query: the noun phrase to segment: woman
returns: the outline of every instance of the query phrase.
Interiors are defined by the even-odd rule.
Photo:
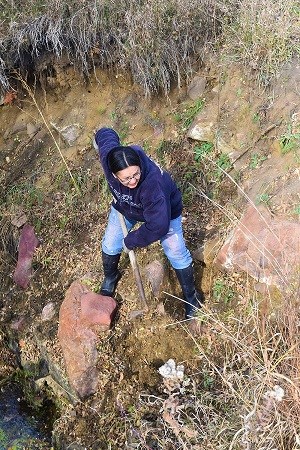
[[[159,239],[165,253],[176,273],[184,295],[186,319],[192,319],[203,300],[203,294],[195,289],[194,275],[191,255],[185,244],[182,229],[182,200],[180,191],[168,173],[162,170],[152,159],[147,156],[141,147],[135,145],[128,147],[121,146],[118,134],[112,128],[101,128],[95,133],[94,146],[99,152],[100,161],[111,192],[114,198],[109,216],[108,223],[102,242],[102,255],[104,278],[100,291],[102,295],[113,296],[118,282],[121,276],[118,266],[122,249],[127,252],[133,249],[147,246]],[[124,215],[129,234],[124,238],[122,230],[117,211]],[[130,231],[137,222],[142,222],[138,229]]]

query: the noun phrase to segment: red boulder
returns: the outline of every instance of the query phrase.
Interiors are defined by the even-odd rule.
[[[250,205],[241,219],[233,232],[227,239],[216,258],[216,263],[222,268],[229,270],[237,270],[244,271],[260,282],[276,286],[282,290],[287,290],[297,279],[297,272],[300,266],[300,224],[297,222],[292,222],[271,216],[265,209],[255,207]]]
[[[35,249],[39,246],[39,241],[34,232],[34,227],[28,224],[25,224],[22,229],[20,238],[17,265],[13,277],[14,282],[19,286],[25,289],[28,287],[31,275],[32,275],[32,261]]]
[[[97,350],[97,343],[98,339],[97,332],[108,330],[111,324],[111,321],[116,308],[116,302],[113,298],[100,295],[89,290],[86,286],[75,280],[71,285],[60,308],[58,336],[63,353],[66,368],[70,384],[78,394],[81,400],[96,392],[98,381],[98,373],[96,368],[98,355]]]

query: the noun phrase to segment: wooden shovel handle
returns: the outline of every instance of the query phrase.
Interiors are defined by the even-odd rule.
[[[132,269],[134,273],[135,278],[139,293],[140,298],[144,312],[149,310],[147,303],[140,273],[135,254],[133,250],[129,250],[129,256]],[[119,211],[118,214],[123,233],[125,239],[126,235],[127,237],[128,232],[124,217]]]

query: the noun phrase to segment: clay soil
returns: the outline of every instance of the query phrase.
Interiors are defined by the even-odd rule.
[[[212,188],[206,175],[204,166],[195,166],[193,143],[186,139],[182,122],[185,112],[193,102],[187,98],[185,90],[175,91],[167,98],[145,99],[140,91],[123,74],[115,75],[99,72],[87,84],[76,76],[72,67],[57,67],[56,86],[34,91],[35,104],[31,95],[23,86],[15,103],[1,108],[0,165],[1,193],[1,316],[3,335],[8,334],[25,361],[39,361],[41,341],[53,360],[63,369],[64,363],[57,337],[59,309],[67,289],[75,279],[85,280],[96,291],[102,279],[101,254],[101,242],[111,201],[92,142],[93,131],[102,125],[113,126],[120,134],[124,143],[142,144],[148,153],[171,172],[181,188],[184,198],[184,226],[186,241],[193,254],[197,254],[206,237],[225,236],[227,228],[226,218],[192,187],[209,192]],[[203,360],[197,349],[197,343],[186,327],[180,290],[174,274],[166,262],[158,243],[136,252],[150,308],[149,313],[133,321],[129,319],[131,311],[139,307],[138,293],[127,256],[122,256],[121,263],[123,274],[117,290],[118,312],[110,331],[99,335],[99,385],[97,393],[82,403],[61,395],[61,414],[54,423],[54,443],[57,448],[94,449],[149,448],[153,449],[198,448],[191,432],[180,434],[174,425],[162,418],[161,407],[167,397],[158,368],[170,358],[184,365],[186,374],[194,383],[189,392],[191,399],[204,384]],[[24,291],[15,286],[12,279],[17,257],[17,247],[20,231],[13,223],[24,213],[42,242],[34,257],[34,271],[29,288]],[[196,284],[204,290],[207,302],[213,307],[212,285],[217,270],[205,266],[195,259]],[[158,294],[154,295],[144,269],[155,259],[165,264],[165,278]],[[225,180],[219,182],[217,199],[220,204],[228,204],[236,195],[236,189]],[[69,124],[76,124],[80,136],[69,146],[57,131]],[[14,370],[14,353],[6,351],[2,374],[6,376]],[[50,320],[41,322],[41,313],[44,306],[52,301],[55,307],[55,315]],[[201,342],[206,346],[214,337],[204,327]],[[28,134],[28,124],[36,126],[38,140]],[[243,117],[244,126],[254,127],[250,114],[248,118]],[[228,95],[228,104],[234,104],[235,90]],[[243,290],[243,286],[235,279],[235,288]],[[76,184],[71,180],[66,164],[73,175]],[[188,441],[194,447],[184,447]],[[43,113],[44,119],[38,111],[37,105]]]
[[[1,314],[4,335],[8,330],[12,340],[21,350],[23,360],[37,362],[40,357],[40,341],[47,349],[51,359],[64,368],[63,358],[57,338],[59,308],[68,287],[75,279],[84,279],[96,291],[102,279],[101,254],[101,241],[111,200],[104,181],[97,155],[91,144],[93,130],[102,125],[112,126],[121,134],[123,142],[144,144],[145,150],[169,170],[184,190],[188,189],[187,179],[200,186],[204,179],[202,175],[187,175],[193,163],[192,145],[181,134],[181,125],[175,117],[176,112],[183,112],[192,102],[185,97],[183,92],[174,92],[170,98],[148,100],[121,75],[112,77],[102,72],[86,86],[71,70],[65,69],[58,77],[56,89],[34,92],[36,105],[24,87],[20,91],[16,103],[1,108],[1,157],[2,205]],[[199,373],[201,362],[194,347],[194,341],[183,319],[184,313],[179,286],[172,271],[166,263],[158,243],[136,252],[150,309],[146,315],[133,321],[129,319],[131,312],[140,307],[138,293],[127,256],[123,256],[121,262],[123,273],[116,295],[118,311],[111,330],[99,336],[99,387],[96,394],[84,402],[61,400],[62,415],[54,423],[55,445],[60,448],[75,442],[78,448],[134,448],[136,419],[134,412],[137,407],[142,409],[136,416],[144,417],[150,432],[148,441],[158,448],[165,431],[158,425],[160,409],[141,404],[141,395],[157,395],[163,398],[162,381],[157,369],[170,358],[183,365],[188,375]],[[17,247],[20,231],[12,222],[23,214],[34,227],[41,242],[34,259],[34,271],[29,288],[24,291],[13,285],[12,276],[17,257]],[[195,251],[202,244],[211,211],[209,205],[197,195],[191,192],[186,197],[184,216],[187,245]],[[159,294],[154,296],[144,268],[156,258],[166,266],[164,281]],[[79,123],[80,135],[75,144],[68,146],[50,124],[62,126],[66,123]],[[80,191],[74,185],[42,117],[37,109],[37,104],[41,109]],[[202,285],[208,296],[209,275],[203,278],[203,266],[196,262],[197,284]],[[41,322],[42,308],[50,302],[55,304],[55,316],[49,321]],[[28,123],[35,125],[41,139],[32,139],[28,134]],[[12,354],[7,353],[5,369],[7,373],[14,368]]]

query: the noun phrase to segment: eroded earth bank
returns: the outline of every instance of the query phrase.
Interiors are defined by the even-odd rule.
[[[1,350],[0,383],[13,379],[23,383],[25,399],[39,410],[48,408],[52,432],[47,442],[33,444],[41,448],[70,449],[146,448],[157,449],[191,448],[200,449],[257,448],[271,423],[281,423],[281,438],[274,432],[267,434],[277,448],[292,448],[297,432],[288,431],[288,410],[298,414],[295,402],[299,358],[295,352],[298,321],[300,201],[299,194],[299,96],[296,88],[300,75],[297,61],[285,68],[270,89],[262,91],[235,67],[229,72],[212,59],[186,88],[174,90],[169,96],[149,99],[122,73],[114,74],[98,71],[87,83],[77,76],[72,66],[63,64],[55,66],[55,76],[43,81],[43,88],[19,83],[15,95],[4,98],[0,108],[1,206]],[[72,289],[78,282],[90,292],[97,292],[102,278],[101,241],[111,200],[92,142],[93,131],[102,125],[113,126],[119,133],[124,143],[137,143],[175,178],[183,192],[185,238],[194,256],[197,285],[205,291],[206,303],[199,316],[203,331],[200,336],[193,337],[185,324],[180,290],[175,275],[166,263],[159,243],[136,252],[150,311],[132,321],[130,313],[139,307],[138,292],[127,255],[121,256],[123,275],[116,294],[117,312],[109,330],[90,327],[83,336],[75,333],[71,352],[76,355],[69,365],[82,363],[83,367],[67,367],[58,334],[61,305],[71,295],[69,327],[77,330],[81,327],[80,292]],[[33,250],[25,268],[30,278],[17,283],[15,271],[20,253],[20,237],[27,230]],[[170,378],[163,376],[159,370],[170,358],[176,363]],[[77,369],[87,371],[77,384],[70,381],[70,373],[78,375]],[[279,400],[275,397],[277,385],[286,394]],[[285,365],[287,356],[294,362],[291,366]]]

